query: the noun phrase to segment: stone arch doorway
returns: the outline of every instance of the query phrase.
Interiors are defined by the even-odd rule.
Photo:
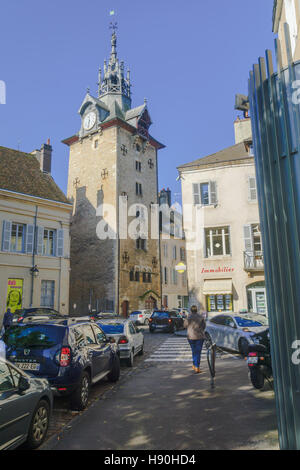
[[[149,309],[152,310],[157,308],[157,300],[152,296],[148,297],[145,301],[145,309]]]

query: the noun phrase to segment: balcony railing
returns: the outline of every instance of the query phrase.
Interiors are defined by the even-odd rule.
[[[247,271],[263,271],[264,269],[264,265],[263,252],[261,251],[246,251],[248,252],[244,252],[244,269]]]

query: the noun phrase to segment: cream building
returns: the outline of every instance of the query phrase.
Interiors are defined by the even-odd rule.
[[[177,209],[175,205],[171,207],[171,191],[162,189],[159,194],[159,201],[161,206],[165,205],[170,208],[169,226],[164,226],[161,219],[160,235],[161,239],[161,251],[162,303],[163,307],[168,309],[177,308],[188,308],[189,306],[186,265],[186,246],[184,234],[182,231],[182,215]],[[174,225],[174,213],[178,229],[177,234]]]
[[[223,311],[238,311],[246,309],[255,312],[266,313],[266,298],[264,276],[264,269],[256,186],[254,159],[251,144],[251,136],[244,140],[249,132],[249,119],[235,121],[236,144],[217,153],[178,167],[182,184],[183,212],[183,224],[186,237],[188,283],[190,302],[199,304],[200,308],[211,313]]]
[[[293,61],[297,61],[300,60],[300,4],[299,0],[274,0],[273,17],[273,32],[277,34],[280,41],[282,45],[282,55],[283,65],[286,66],[288,64],[286,52],[286,40],[284,26],[285,23],[288,23],[290,31],[290,39],[292,51]]]
[[[6,148],[0,146],[0,290],[0,321],[8,306],[12,311],[30,307],[50,307],[64,314],[68,313],[69,306],[70,242],[69,238],[70,220],[72,206],[51,177],[51,145],[42,145],[42,150],[29,154]]]

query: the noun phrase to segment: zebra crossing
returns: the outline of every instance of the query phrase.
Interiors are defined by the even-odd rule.
[[[173,337],[168,339],[160,345],[158,349],[153,352],[145,362],[192,362],[192,354],[190,346],[186,338]],[[207,350],[203,344],[201,360],[205,359]]]

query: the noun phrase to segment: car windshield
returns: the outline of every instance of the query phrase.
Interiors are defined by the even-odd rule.
[[[124,324],[120,323],[111,323],[107,324],[101,323],[98,325],[100,325],[105,334],[122,334],[124,331]]]
[[[239,327],[254,327],[267,326],[268,324],[268,322],[266,318],[257,316],[250,317],[248,316],[242,317],[235,317],[236,322]]]
[[[52,325],[21,325],[15,326],[13,325],[6,331],[3,337],[3,341],[9,346],[17,348],[34,348],[32,347],[50,348],[55,345],[61,343],[64,335],[65,329],[61,327],[59,327]]]
[[[154,312],[152,316],[154,318],[168,318],[169,316],[168,312],[161,312],[157,311],[159,312]]]

